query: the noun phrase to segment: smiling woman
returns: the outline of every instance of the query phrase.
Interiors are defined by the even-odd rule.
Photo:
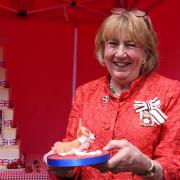
[[[129,88],[131,83],[136,79],[142,74],[146,74],[156,69],[158,62],[158,53],[156,47],[156,36],[154,32],[152,26],[150,29],[145,22],[150,20],[149,18],[142,16],[138,16],[134,13],[143,11],[134,11],[130,12],[128,11],[124,11],[118,14],[117,11],[112,10],[115,14],[111,16],[104,22],[99,31],[96,37],[96,47],[97,55],[101,64],[105,64],[111,76],[112,80],[112,85],[120,95],[121,91]],[[146,21],[143,20],[146,18]]]
[[[90,150],[102,149],[111,152],[111,157],[106,163],[92,166],[84,166],[80,168],[75,167],[70,170],[61,168],[54,169],[56,174],[62,177],[79,177],[84,180],[91,179],[124,179],[165,180],[179,179],[180,154],[179,145],[179,137],[180,127],[179,123],[180,113],[180,83],[162,76],[155,72],[156,68],[159,64],[157,46],[156,34],[154,31],[149,17],[144,13],[139,16],[135,13],[140,11],[130,11],[124,10],[123,12],[114,14],[105,19],[96,36],[96,51],[97,57],[101,65],[107,69],[107,75],[79,87],[74,98],[68,126],[65,141],[70,141],[76,137],[76,132],[78,128],[78,120],[82,118],[82,124],[90,130],[96,137],[95,141],[91,145]]]
[[[114,14],[106,19],[100,28],[97,34],[96,39],[96,50],[98,59],[102,65],[103,63],[104,65],[104,55],[105,51],[104,50],[105,46],[104,45],[108,42],[116,43],[116,44],[121,42],[118,41],[124,41],[127,48],[133,45],[140,47],[145,50],[148,56],[147,58],[149,59],[147,64],[142,67],[142,73],[145,74],[156,69],[159,63],[157,47],[157,41],[156,34],[153,29],[153,27],[149,28],[145,22],[149,22],[150,25],[151,23],[150,19],[147,15],[147,17],[137,17],[132,13],[128,11],[126,11],[120,15]],[[146,21],[143,20],[146,18]]]

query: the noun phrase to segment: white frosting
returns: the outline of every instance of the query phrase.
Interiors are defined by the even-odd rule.
[[[88,138],[85,136],[81,136],[77,139],[79,140],[81,144],[83,144],[87,142],[88,142]]]

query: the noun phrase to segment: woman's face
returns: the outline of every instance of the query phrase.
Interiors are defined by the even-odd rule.
[[[144,49],[142,48],[137,44],[132,41],[129,40],[113,39],[111,40],[110,40],[105,43],[104,60],[105,65],[111,76],[114,81],[120,85],[129,86],[131,83],[133,81],[140,75],[141,67],[146,58],[146,54]]]

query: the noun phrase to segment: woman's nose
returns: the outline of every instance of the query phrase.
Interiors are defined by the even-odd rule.
[[[118,46],[115,53],[115,56],[120,57],[125,57],[127,54],[126,50],[123,44],[122,44]]]

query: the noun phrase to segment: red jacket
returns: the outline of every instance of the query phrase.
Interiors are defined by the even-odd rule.
[[[130,90],[123,92],[119,98],[113,96],[109,90],[109,76],[105,76],[90,82],[78,88],[75,97],[74,97],[72,110],[70,114],[66,137],[65,140],[71,140],[76,137],[76,133],[79,123],[79,118],[82,118],[82,125],[86,127],[96,135],[96,139],[91,149],[100,149],[106,145],[111,139],[126,139],[140,149],[141,151],[152,159],[158,161],[163,167],[165,176],[167,180],[176,180],[180,179],[180,123],[180,82],[166,78],[155,73],[153,73],[146,77],[142,76],[131,84]],[[160,110],[169,117],[162,125],[153,124],[153,126],[149,127],[140,126],[140,118],[139,113],[135,112],[134,107],[134,100],[139,101],[145,101],[154,99],[155,97],[159,98],[161,103]],[[131,173],[127,172],[115,174],[109,173],[102,174],[97,170],[91,167],[86,166],[81,168],[81,179],[87,180],[92,179],[104,180],[117,179],[127,180],[130,179],[140,179],[142,178],[137,176],[133,177]],[[106,96],[105,101],[102,99]]]

